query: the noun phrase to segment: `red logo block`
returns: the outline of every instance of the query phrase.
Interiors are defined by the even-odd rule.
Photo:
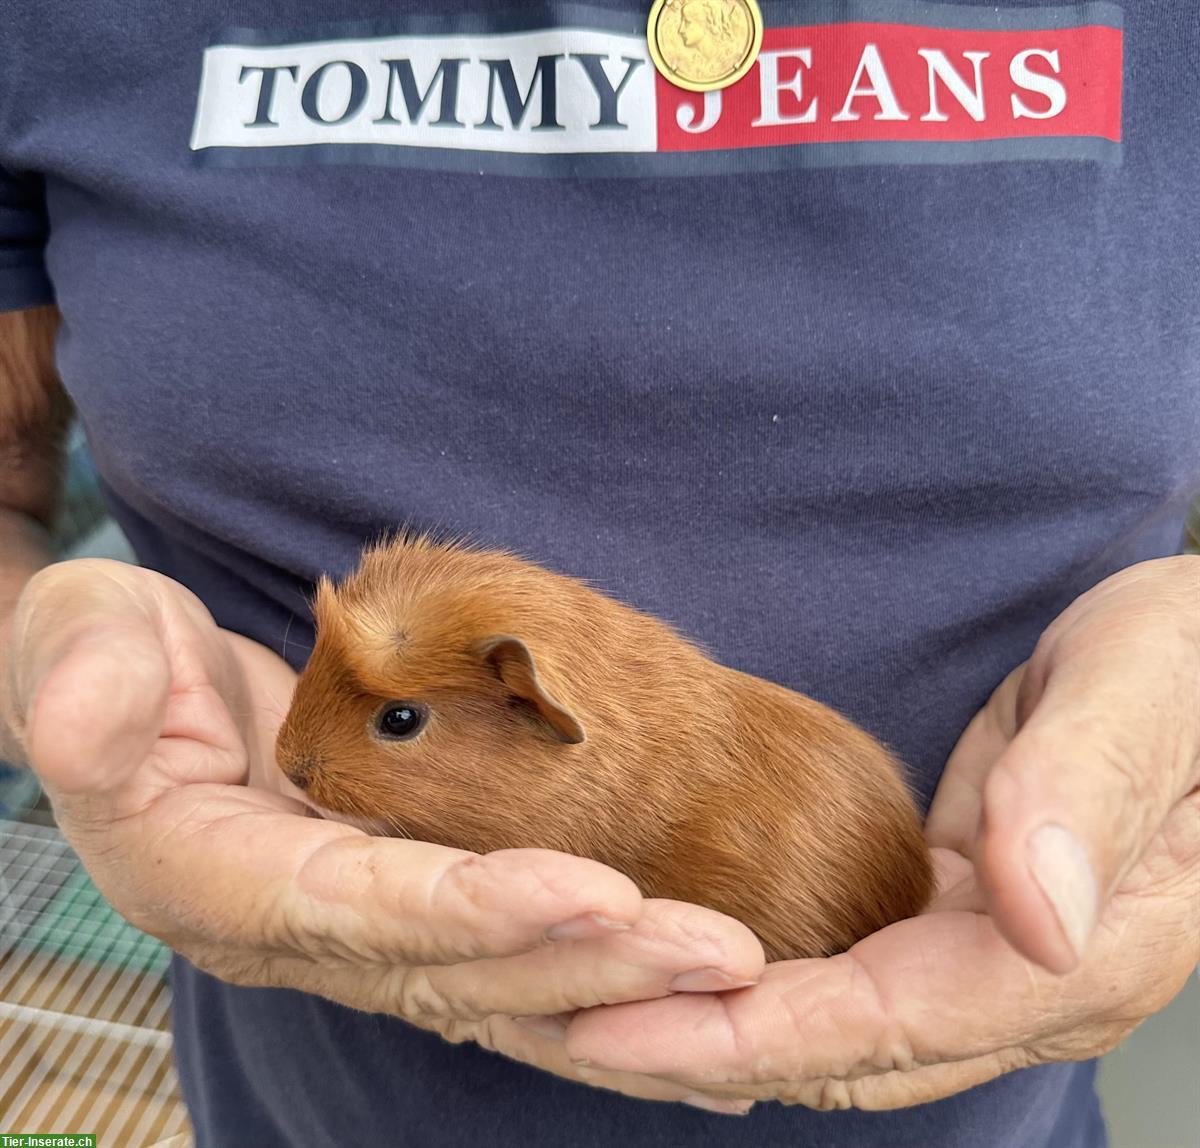
[[[1041,137],[1095,137],[1120,142],[1123,56],[1123,30],[1098,24],[1055,30],[956,30],[883,23],[850,23],[767,29],[759,61],[745,78],[723,92],[692,95],[657,77],[658,151],[686,151],[874,141],[960,142]]]

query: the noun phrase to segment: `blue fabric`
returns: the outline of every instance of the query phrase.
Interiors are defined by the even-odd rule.
[[[1125,10],[1122,142],[1095,159],[966,147],[833,152],[832,166],[778,168],[724,154],[665,176],[634,161],[513,173],[359,162],[332,145],[278,164],[265,152],[228,166],[199,163],[188,147],[205,47],[228,24],[264,31],[422,14],[487,16],[487,5],[286,0],[176,5],[0,2],[0,164],[18,213],[1,213],[0,304],[20,307],[55,295],[64,315],[59,365],[81,413],[110,504],[143,561],[192,587],[222,623],[276,648],[300,665],[312,638],[305,597],[318,573],[350,569],[363,541],[402,522],[438,526],[519,551],[669,619],[726,663],[817,695],[893,744],[909,764],[926,803],[960,730],[1058,611],[1115,570],[1178,550],[1185,507],[1200,487],[1200,136],[1196,135],[1200,10],[1188,0]],[[741,1121],[587,1091],[485,1053],[291,992],[233,989],[176,963],[176,1028],[182,1078],[202,1146],[338,1145],[769,1144],[842,1148],[1096,1148],[1105,1141],[1086,1064],[1030,1069],[940,1103],[880,1116],[762,1107]],[[43,271],[28,263],[28,240],[38,219],[49,220]],[[991,1],[947,8],[957,27],[981,27]],[[1021,0],[1004,11],[1063,20],[1066,7]],[[645,6],[612,0],[596,7],[635,24]],[[517,6],[554,23],[556,4]]]
[[[610,1148],[614,1145],[702,1148],[925,1148],[930,1144],[969,1148],[983,1145],[1010,1148],[1104,1148],[1107,1142],[1093,1087],[1093,1064],[1069,1064],[1018,1072],[945,1101],[893,1113],[818,1113],[772,1104],[757,1105],[744,1119],[713,1115],[679,1105],[636,1100],[554,1078],[471,1045],[449,1045],[437,1037],[379,1017],[368,1017],[311,996],[283,990],[230,989],[199,973],[178,957],[173,967],[176,1056],[198,1132],[197,1148],[337,1148],[358,1142],[453,1147],[481,1144],[544,1148]],[[265,1065],[277,1084],[262,1092]],[[214,1063],[212,1048],[221,1049],[222,1063]],[[355,1052],[348,1072],[347,1049]]]
[[[22,177],[0,170],[0,309],[11,310],[54,302],[53,289],[45,269],[43,254],[48,235],[48,225],[44,203],[44,190],[39,179],[31,176]]]

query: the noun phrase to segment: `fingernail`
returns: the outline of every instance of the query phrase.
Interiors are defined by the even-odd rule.
[[[608,935],[613,932],[628,930],[631,926],[627,923],[613,920],[594,913],[588,913],[553,926],[546,931],[544,935],[547,941],[573,940],[588,939]]]
[[[523,1027],[541,1036],[560,1042],[564,1040],[566,1025],[556,1017],[545,1015],[524,1015],[511,1018]]]
[[[737,980],[717,968],[699,968],[677,975],[668,985],[669,990],[677,992],[715,992],[751,986],[758,982],[751,980]]]
[[[711,1097],[701,1094],[690,1094],[682,1098],[682,1103],[714,1113],[738,1116],[745,1116],[753,1105],[754,1100],[728,1100]]]
[[[1097,893],[1096,883],[1085,848],[1074,835],[1059,825],[1047,824],[1035,831],[1028,840],[1027,857],[1033,876],[1053,906],[1061,927],[1077,959],[1082,956],[1095,924]]]

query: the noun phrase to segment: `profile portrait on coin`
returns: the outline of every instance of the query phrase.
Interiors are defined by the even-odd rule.
[[[669,67],[687,80],[700,83],[719,79],[734,71],[743,61],[754,40],[753,22],[743,0],[667,0],[657,30],[659,48]]]

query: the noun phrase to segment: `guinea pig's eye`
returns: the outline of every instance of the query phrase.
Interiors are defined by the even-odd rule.
[[[380,713],[376,724],[378,733],[383,737],[390,740],[405,740],[414,737],[424,727],[427,712],[423,707],[414,703],[398,701],[388,703]]]

